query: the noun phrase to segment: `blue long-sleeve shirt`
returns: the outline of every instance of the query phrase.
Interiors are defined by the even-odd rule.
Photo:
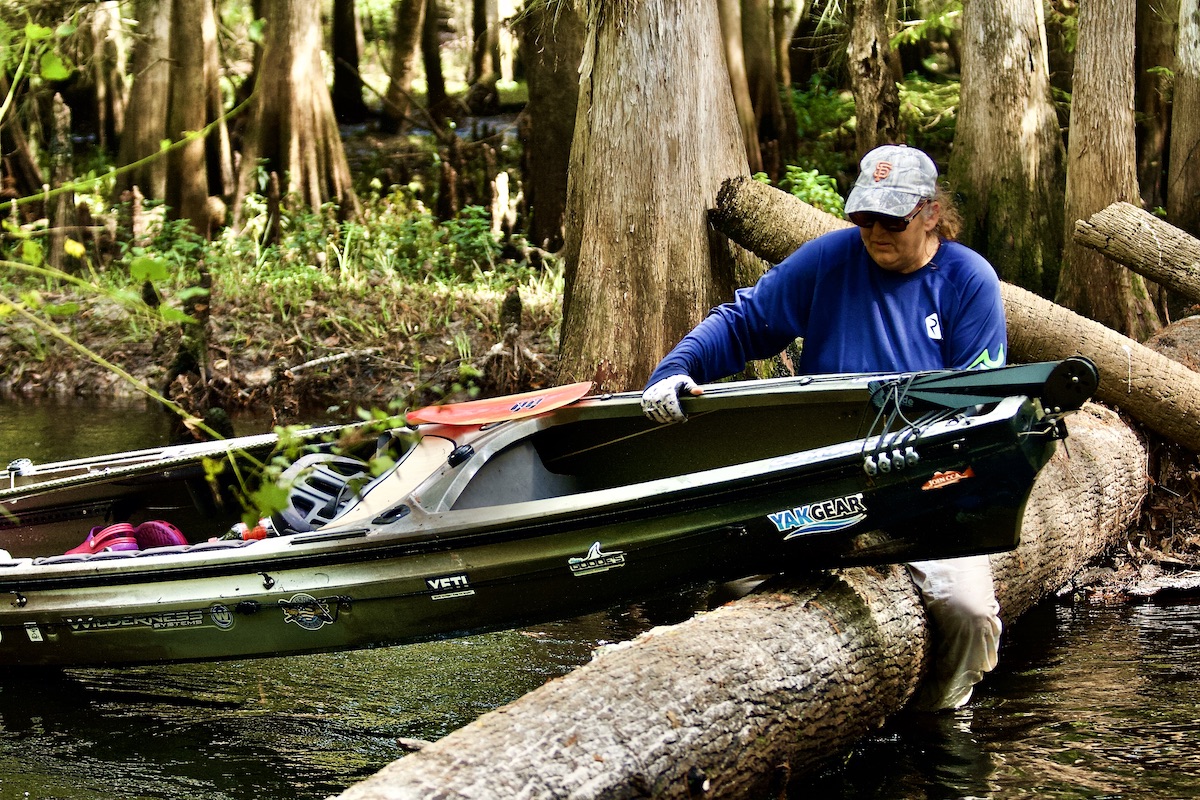
[[[989,368],[1004,365],[1007,346],[1005,319],[997,274],[984,258],[961,244],[943,241],[930,263],[907,275],[886,271],[871,261],[857,229],[844,229],[811,240],[763,276],[753,287],[737,290],[734,301],[717,307],[660,362],[646,385],[675,374],[686,374],[702,384],[742,371],[747,362],[779,354],[794,338],[804,338],[799,370],[801,374]]]

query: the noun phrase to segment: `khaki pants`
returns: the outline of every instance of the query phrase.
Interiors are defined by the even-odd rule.
[[[935,659],[931,674],[914,699],[914,707],[929,711],[957,708],[967,703],[977,682],[996,665],[1002,625],[999,615],[999,605],[995,595],[988,556],[969,556],[960,558],[913,562],[908,567],[922,595],[934,627]]]

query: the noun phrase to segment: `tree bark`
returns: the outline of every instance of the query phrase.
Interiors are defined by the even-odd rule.
[[[739,0],[717,0],[726,64],[737,116],[750,172],[754,174],[763,171],[763,160],[757,130],[757,124],[750,89],[743,43],[741,7]]]
[[[1095,362],[1101,376],[1096,399],[1119,407],[1158,434],[1200,453],[1200,378],[1188,368],[1124,336],[1014,285],[1002,283],[1001,289],[1006,311],[1010,362],[1054,360],[1082,354]],[[728,181],[721,189],[716,207],[710,215],[713,225],[737,243],[775,264],[813,237],[850,224],[777,189],[747,179]]]
[[[441,21],[438,0],[425,0],[425,15],[420,45],[427,86],[426,104],[430,114],[440,122],[449,112],[449,99],[445,83],[441,60],[440,35]]]
[[[1192,235],[1200,235],[1200,3],[1195,0],[1181,0],[1179,14],[1179,32],[1174,81],[1171,136],[1167,194],[1167,220]]]
[[[739,263],[727,240],[709,230],[706,214],[723,179],[748,174],[724,62],[716,8],[704,0],[650,0],[633,4],[597,2],[587,9],[588,30],[581,70],[580,97],[571,156],[564,256],[567,272],[559,378],[565,381],[594,380],[600,391],[630,389],[643,383],[659,360],[716,303],[731,297]]]
[[[764,172],[776,182],[782,174],[783,164],[790,158],[791,150],[780,94],[780,85],[776,81],[772,9],[771,0],[742,0],[742,45],[749,93],[755,116],[755,135],[759,144]]]
[[[1139,196],[1135,166],[1136,155],[1133,108],[1134,0],[1084,0],[1079,7],[1079,30],[1067,166],[1066,215],[1068,222],[1062,268],[1056,299],[1062,305],[1140,341],[1162,326],[1144,280],[1071,241],[1074,220],[1082,219],[1116,201],[1134,202]]]
[[[359,73],[359,58],[362,36],[355,0],[334,0],[332,7],[333,12],[331,30],[331,54],[333,61],[333,80],[331,99],[336,118],[342,122],[357,123],[367,118],[368,110],[362,95],[363,82]]]
[[[786,779],[824,764],[904,706],[916,688],[929,660],[930,640],[924,609],[906,569],[897,566],[776,579],[751,595],[678,625],[651,630],[630,643],[608,648],[588,664],[387,767],[340,796],[342,800],[441,798],[747,798],[781,796]],[[1070,455],[1061,447],[1034,485],[1018,550],[992,557],[998,597],[1007,623],[1045,597],[1121,537],[1145,492],[1144,447],[1114,413],[1089,405],[1070,419]]]
[[[127,122],[120,142],[118,166],[129,165],[160,152],[160,144],[167,136],[167,122],[171,72],[170,45],[171,11],[174,3],[157,0],[138,0],[132,13],[139,22],[138,33],[132,52],[132,82],[128,104]],[[117,196],[137,185],[145,197],[162,200],[166,195],[167,163],[164,156],[117,175],[115,186]]]
[[[269,0],[265,4],[267,27],[264,48],[245,139],[233,217],[240,221],[242,199],[256,189],[259,167],[288,176],[284,194],[296,197],[303,206],[318,210],[326,201],[335,201],[344,217],[357,216],[358,203],[321,63],[322,35],[319,4],[301,0]]]
[[[856,113],[856,139],[857,155],[861,156],[878,145],[897,141],[898,129],[899,94],[888,61],[889,46],[888,15],[888,0],[847,0],[847,11],[851,32],[847,55]]]
[[[1136,77],[1138,164],[1139,184],[1143,206],[1152,209],[1166,206],[1166,171],[1171,109],[1171,79],[1162,70],[1167,69],[1174,71],[1179,0],[1138,0],[1137,10]]]
[[[1001,278],[1041,294],[1052,295],[1056,287],[1063,232],[1063,144],[1050,90],[1041,0],[969,0],[964,4],[961,97],[949,174],[954,189],[961,198],[964,227],[962,241],[988,258]]]
[[[116,148],[124,129],[127,92],[125,85],[126,63],[126,53],[121,30],[121,3],[111,0],[94,4],[94,11],[89,21],[90,35],[90,57],[86,59],[90,72],[90,80],[94,88],[96,105],[96,130],[98,143],[101,149],[112,152]]]
[[[211,0],[174,0],[171,15],[170,60],[170,98],[167,123],[167,136],[173,140],[188,136],[204,128],[207,122],[206,100],[208,88],[205,53],[207,41],[215,43],[216,32]],[[202,235],[208,230],[207,200],[210,194],[207,167],[206,138],[196,136],[167,153],[167,174],[165,200],[172,218],[189,220],[194,231]]]
[[[563,246],[563,227],[567,200],[568,170],[579,95],[579,69],[585,34],[585,25],[574,8],[537,5],[529,9],[519,24],[522,52],[526,70],[529,97],[521,127],[523,147],[523,182],[526,204],[529,209],[528,235],[530,243],[554,253]]]
[[[1182,294],[1192,301],[1200,302],[1200,241],[1180,229],[1129,203],[1115,203],[1084,220],[1076,220],[1074,236],[1076,241],[1131,269],[1149,280],[1156,282]]]
[[[466,107],[475,115],[495,114],[499,109],[499,98],[496,85],[500,76],[499,55],[499,18],[497,0],[472,0],[472,47],[469,73],[467,77],[468,87],[464,100]]]
[[[412,103],[411,90],[413,80],[416,74],[416,60],[424,22],[425,0],[396,0],[394,30],[391,38],[392,54],[389,85],[383,103],[381,128],[386,132],[395,133],[403,129]]]

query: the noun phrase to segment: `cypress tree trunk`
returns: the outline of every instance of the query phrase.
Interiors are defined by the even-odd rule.
[[[1063,144],[1051,95],[1040,0],[969,0],[964,4],[961,99],[949,175],[956,192],[963,198],[964,242],[988,258],[1002,278],[1037,293],[1052,295],[1056,289],[1063,230]]]
[[[1056,299],[1058,303],[1140,342],[1161,326],[1155,307],[1141,278],[1074,243],[1069,237],[1075,222],[1117,201],[1133,202],[1139,197],[1135,165],[1136,156],[1133,108],[1134,0],[1084,0],[1079,7],[1079,29],[1067,164],[1066,219],[1068,228],[1063,253],[1063,263]]]
[[[268,170],[288,179],[282,193],[295,196],[301,204],[315,210],[327,201],[336,201],[343,216],[352,217],[358,214],[358,203],[321,64],[322,34],[319,5],[305,0],[266,0],[265,7],[268,22],[264,50],[256,80],[256,96],[250,114],[240,168],[234,218],[240,220],[240,207],[244,196],[257,189],[257,177],[261,159]]]
[[[729,242],[709,230],[706,214],[723,179],[748,173],[723,57],[716,8],[704,0],[650,0],[637,4],[594,2],[587,8],[588,32],[581,70],[581,93],[571,157],[565,260],[568,272],[559,378],[565,382],[593,379],[600,391],[630,389],[643,383],[661,357],[716,303],[731,296],[737,266]]]

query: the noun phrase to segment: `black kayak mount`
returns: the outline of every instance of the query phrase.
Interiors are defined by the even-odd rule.
[[[881,408],[888,400],[897,401],[902,406],[921,404],[950,408],[958,408],[998,402],[1006,397],[1020,395],[1040,399],[1047,413],[1058,414],[1078,410],[1097,391],[1099,376],[1095,364],[1084,356],[1073,356],[1063,360],[1010,366],[987,370],[972,370],[920,373],[898,380],[874,382],[870,384],[874,404]]]

